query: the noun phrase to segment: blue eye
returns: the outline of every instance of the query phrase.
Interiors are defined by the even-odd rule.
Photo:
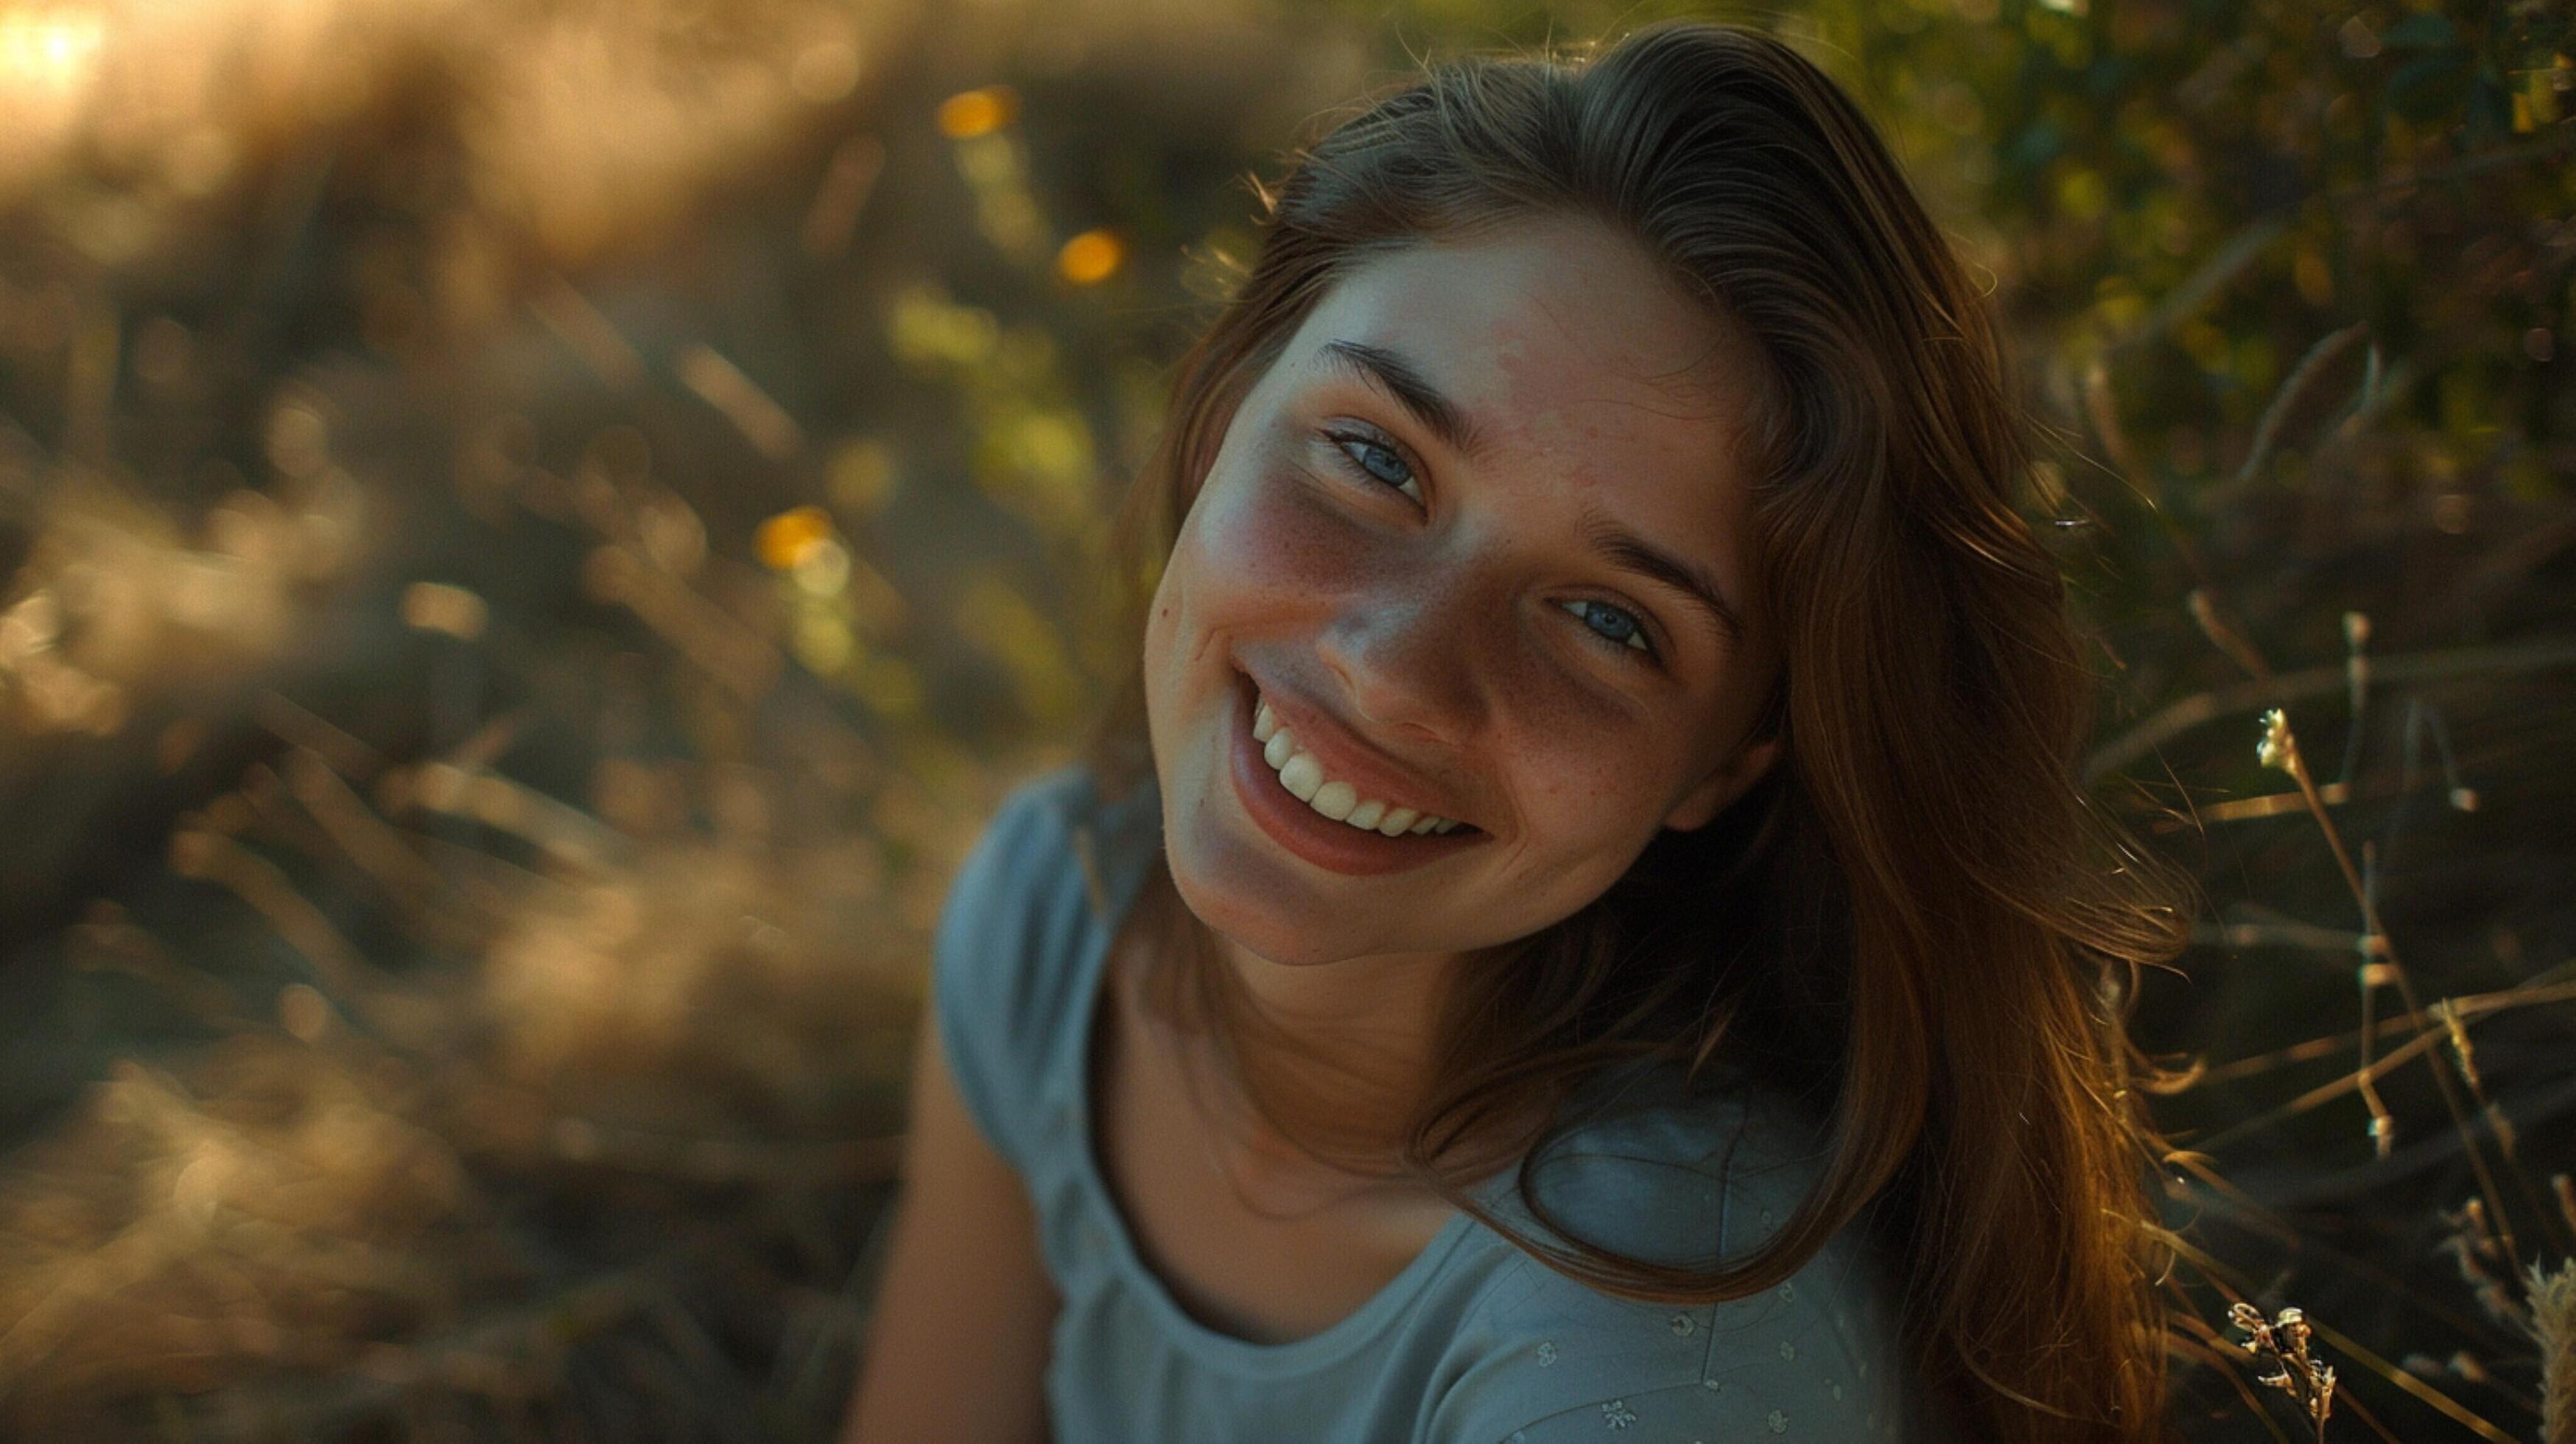
[[[1364,432],[1327,430],[1323,435],[1334,444],[1343,468],[1362,481],[1396,490],[1420,504],[1426,504],[1418,479],[1402,452]],[[1648,638],[1646,625],[1634,613],[1610,603],[1587,599],[1559,604],[1586,623],[1588,629],[1627,661],[1648,665],[1660,665],[1660,655]]]
[[[1327,434],[1341,453],[1346,467],[1360,477],[1399,491],[1419,503],[1424,501],[1418,481],[1401,453],[1363,434],[1335,432]]]
[[[1585,620],[1591,631],[1613,647],[1634,655],[1634,660],[1654,660],[1657,654],[1646,638],[1643,624],[1634,614],[1608,603],[1587,599],[1562,604],[1566,610]]]

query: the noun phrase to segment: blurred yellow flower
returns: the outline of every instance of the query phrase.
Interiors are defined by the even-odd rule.
[[[1097,229],[1081,233],[1067,240],[1058,251],[1056,265],[1058,275],[1067,282],[1076,285],[1089,285],[1101,282],[1117,272],[1123,264],[1126,252],[1123,242],[1109,230]]]
[[[785,572],[794,570],[811,550],[828,539],[832,530],[832,523],[822,508],[807,504],[776,515],[762,522],[755,535],[755,551],[761,562],[772,570]]]
[[[943,134],[953,139],[965,139],[990,133],[1011,123],[1018,111],[1018,98],[1014,90],[1004,85],[993,85],[959,93],[942,102],[936,113],[936,123]]]

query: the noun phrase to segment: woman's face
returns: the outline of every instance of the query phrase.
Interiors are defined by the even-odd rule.
[[[1145,644],[1148,717],[1174,884],[1198,918],[1256,956],[1291,964],[1395,953],[1457,953],[1519,939],[1561,920],[1604,893],[1663,827],[1697,828],[1758,778],[1777,746],[1745,744],[1772,661],[1768,641],[1733,624],[1748,608],[1740,540],[1747,499],[1732,440],[1757,375],[1741,333],[1666,277],[1637,245],[1596,222],[1554,217],[1371,258],[1331,288],[1236,411],[1159,582]],[[1460,824],[1410,831],[1405,814]]]

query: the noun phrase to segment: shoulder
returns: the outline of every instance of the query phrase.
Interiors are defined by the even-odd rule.
[[[950,990],[1020,981],[1025,970],[1013,967],[1012,946],[1046,930],[1068,904],[1083,901],[1075,838],[1090,801],[1090,784],[1082,770],[1068,766],[1031,778],[1006,795],[949,884],[934,943],[934,961],[945,1000]]]
[[[1006,796],[949,884],[934,940],[932,981],[942,1045],[971,1115],[1004,1158],[1025,1169],[1023,1137],[1060,1041],[1055,1035],[1076,1022],[1075,968],[1105,906],[1095,821],[1100,805],[1086,770],[1068,765],[1027,780]]]
[[[1464,1344],[1471,1356],[1439,1411],[1434,1438],[1478,1444],[1598,1437],[1612,1431],[1638,1441],[1789,1439],[1832,1441],[1899,1438],[1905,1369],[1883,1262],[1857,1225],[1836,1236],[1784,1283],[1752,1296],[1702,1306],[1642,1303],[1606,1294],[1530,1259],[1489,1296]],[[1746,1089],[1718,1098],[1640,1108],[1578,1128],[1531,1162],[1530,1192],[1553,1226],[1506,1189],[1497,1212],[1551,1243],[1575,1238],[1652,1262],[1707,1268],[1766,1244],[1821,1175],[1823,1155],[1812,1115],[1779,1095]]]

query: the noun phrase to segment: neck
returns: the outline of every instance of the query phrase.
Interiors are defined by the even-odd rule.
[[[1149,1005],[1143,1015],[1183,1025],[1171,1038],[1183,1070],[1196,1078],[1238,1161],[1229,1170],[1268,1178],[1316,1179],[1327,1192],[1347,1190],[1351,1176],[1389,1181],[1398,1173],[1408,1126],[1436,1082],[1441,1015],[1454,979],[1477,955],[1452,953],[1387,954],[1320,965],[1283,965],[1250,952],[1192,918],[1165,879],[1152,900],[1163,914],[1157,941],[1217,970],[1226,1017],[1185,1021],[1190,1005],[1181,1018]],[[1440,1163],[1473,1169],[1503,1166],[1509,1152],[1492,1147],[1544,1115],[1545,1099],[1488,1130],[1493,1134],[1445,1155]],[[1200,1027],[1222,1030],[1237,1062],[1229,1068]],[[1271,1118],[1250,1105],[1248,1095],[1258,1095]],[[1340,1166],[1318,1167],[1318,1154]],[[1364,1183],[1363,1194],[1388,1185]]]
[[[1329,1098],[1337,1117],[1353,1127],[1392,1134],[1409,1117],[1431,1081],[1441,1006],[1461,956],[1449,953],[1388,954],[1317,965],[1283,965],[1258,956],[1223,937],[1217,938],[1219,965],[1229,970],[1257,1022],[1240,1043],[1246,1049],[1274,1049],[1285,1057],[1251,1059],[1253,1066],[1293,1066],[1291,1077],[1312,1077],[1321,1103]]]
[[[1398,1172],[1407,1127],[1433,1084],[1441,1007],[1462,956],[1437,953],[1382,955],[1322,965],[1286,966],[1255,954],[1199,923],[1167,888],[1158,901],[1170,907],[1168,940],[1213,970],[1222,1017],[1197,1020],[1224,1035],[1222,1051],[1194,1025],[1175,1040],[1245,1169],[1261,1173],[1295,1176],[1320,1172],[1328,1176],[1388,1178]]]

